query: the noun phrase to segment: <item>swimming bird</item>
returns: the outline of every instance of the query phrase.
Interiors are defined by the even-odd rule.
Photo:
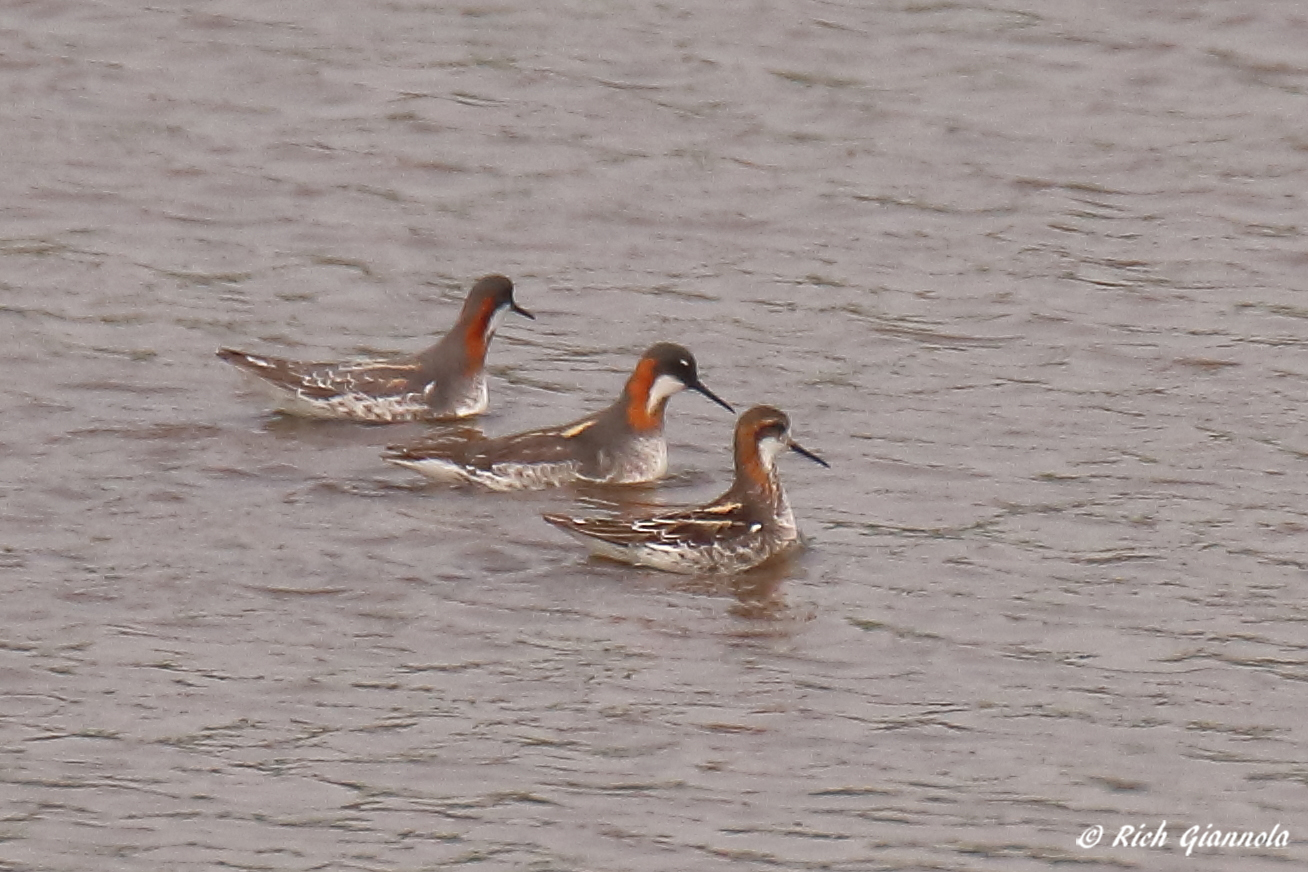
[[[649,482],[665,475],[667,468],[667,449],[664,433],[664,415],[668,399],[685,389],[695,390],[731,412],[733,408],[700,382],[696,360],[688,349],[673,343],[657,343],[644,352],[616,401],[604,410],[563,425],[496,438],[471,441],[437,437],[407,445],[392,446],[382,455],[388,462],[414,470],[437,481],[469,482],[499,491],[549,488],[576,482],[623,484]]]
[[[735,481],[725,493],[702,507],[673,510],[635,519],[574,517],[558,514],[543,514],[544,520],[588,545],[595,554],[623,562],[684,574],[728,574],[744,571],[799,546],[801,539],[793,513],[778,476],[775,459],[784,450],[792,450],[827,468],[826,462],[791,439],[789,416],[772,406],[755,406],[739,417],[734,434]]]
[[[308,417],[346,419],[375,423],[393,423],[420,420],[456,419],[479,414],[488,407],[488,392],[484,363],[489,343],[508,310],[533,320],[535,316],[514,302],[512,281],[501,275],[488,275],[478,280],[468,294],[455,326],[436,344],[418,354],[349,360],[332,363],[299,362],[221,347],[218,356],[258,378],[260,384],[270,389],[282,412]]]

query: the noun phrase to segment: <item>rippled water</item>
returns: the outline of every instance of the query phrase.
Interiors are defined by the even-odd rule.
[[[792,3],[265,3],[147,4],[45,0],[0,8],[0,357],[6,374],[0,459],[0,869],[787,870],[1299,869],[1308,858],[1308,535],[1308,374],[1305,210],[1308,15],[1298,2]],[[538,513],[613,499],[603,492],[494,495],[432,487],[378,461],[379,448],[424,431],[281,421],[211,352],[223,344],[307,358],[422,347],[451,322],[469,282],[490,271],[509,273],[538,321],[509,320],[492,348],[492,433],[563,421],[610,402],[639,350],[661,338],[691,346],[707,384],[737,406],[769,401],[791,412],[799,439],[834,467],[787,461],[783,476],[813,548],[771,576],[712,586],[587,560]],[[626,500],[679,503],[711,498],[728,480],[730,416],[692,394],[671,403],[672,479]],[[1285,849],[1180,849],[1182,831],[1289,830]],[[1119,827],[1167,823],[1161,848],[1111,847]],[[1076,838],[1097,823],[1108,835],[1088,850]]]

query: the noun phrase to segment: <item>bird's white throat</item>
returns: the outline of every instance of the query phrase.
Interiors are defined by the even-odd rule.
[[[758,442],[758,449],[764,468],[770,471],[775,467],[776,458],[784,451],[789,450],[789,444],[773,436],[765,436]]]
[[[651,414],[668,398],[685,389],[685,384],[679,379],[666,374],[661,374],[655,380],[651,387],[647,401],[647,412]]]
[[[508,305],[502,305],[496,309],[487,323],[486,329],[484,334],[487,339],[493,337],[509,311]]]

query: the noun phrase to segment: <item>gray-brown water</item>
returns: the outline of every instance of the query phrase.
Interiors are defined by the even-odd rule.
[[[1295,0],[988,4],[884,2],[349,2],[157,4],[47,0],[0,7],[0,360],[5,378],[0,464],[0,870],[746,870],[1301,869],[1308,839],[1308,345],[1308,12]],[[738,406],[776,403],[833,470],[788,458],[782,475],[813,548],[773,576],[714,588],[586,559],[538,513],[603,502],[604,493],[485,494],[431,487],[377,459],[380,447],[424,431],[281,421],[212,352],[223,344],[306,358],[421,348],[450,323],[471,280],[492,270],[512,275],[538,322],[510,318],[492,347],[492,434],[562,421],[609,403],[639,350],[663,338],[694,349],[706,384]],[[729,415],[690,393],[670,408],[671,480],[635,499],[685,504],[714,496],[729,478]],[[1289,831],[1287,848],[1182,849],[1183,831]],[[1112,847],[1119,827],[1167,822],[1166,846]],[[1097,824],[1105,839],[1087,850],[1076,839]]]

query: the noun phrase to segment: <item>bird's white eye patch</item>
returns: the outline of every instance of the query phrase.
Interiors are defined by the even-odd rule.
[[[685,385],[679,378],[661,373],[655,380],[650,390],[647,402],[647,412],[652,413],[668,398],[685,389]]]

